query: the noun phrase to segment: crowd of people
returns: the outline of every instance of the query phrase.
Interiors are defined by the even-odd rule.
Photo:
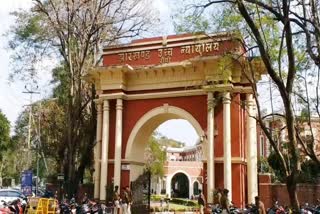
[[[124,187],[122,190],[121,194],[120,194],[118,185],[117,187],[116,185],[114,188],[113,196],[114,210],[113,214],[131,214],[132,197],[132,193],[129,187],[129,186]]]
[[[228,196],[229,190],[227,189],[217,189],[214,193],[214,199],[213,203],[215,207],[219,208],[222,210],[222,214],[227,214],[231,213],[230,210],[230,209],[232,205],[231,201],[230,201]],[[255,202],[254,206],[256,210],[255,214],[256,213],[261,214],[266,214],[266,211],[263,203],[258,196],[255,197]],[[204,210],[206,206],[206,201],[204,196],[200,189],[199,191],[198,202],[200,209],[200,214],[204,214]]]
[[[113,196],[113,204],[114,208],[113,213],[116,214],[131,214],[131,207],[133,199],[132,197],[132,193],[129,187],[129,186],[124,187],[120,193],[119,189],[119,185],[114,187]],[[214,193],[214,199],[213,203],[215,207],[219,208],[222,210],[221,214],[227,214],[231,213],[230,210],[232,204],[228,197],[229,191],[228,189],[217,189]],[[205,199],[204,195],[200,189],[199,192],[198,199],[198,203],[200,210],[200,214],[204,214],[205,212],[205,208],[207,205],[206,199]],[[266,214],[266,211],[263,203],[257,195],[255,198],[255,203],[254,205],[256,209],[255,213],[260,214]]]

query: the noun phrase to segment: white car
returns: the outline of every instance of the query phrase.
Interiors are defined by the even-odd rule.
[[[12,189],[0,189],[0,204],[1,206],[4,202],[6,203],[11,202],[17,199],[19,199],[23,202],[25,197],[24,196],[20,191]]]

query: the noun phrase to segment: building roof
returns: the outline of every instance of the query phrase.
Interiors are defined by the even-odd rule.
[[[167,147],[166,151],[169,152],[176,152],[174,153],[180,152],[178,153],[186,152],[190,151],[195,150],[197,149],[197,145],[193,145],[195,146],[189,146],[180,148],[168,147]]]

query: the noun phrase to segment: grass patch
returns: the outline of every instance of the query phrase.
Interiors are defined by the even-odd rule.
[[[151,198],[152,202],[153,202],[151,206],[152,210],[155,211],[194,211],[198,210],[199,207],[197,201],[195,200],[184,199],[178,198],[171,198],[169,202],[169,206],[165,201],[165,196],[161,195],[153,195]],[[162,208],[160,205],[160,200],[163,199]]]

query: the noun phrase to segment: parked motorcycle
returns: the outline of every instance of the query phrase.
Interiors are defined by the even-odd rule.
[[[242,213],[242,210],[238,208],[234,207],[230,207],[230,212],[231,214],[235,214]],[[219,207],[213,207],[212,210],[212,214],[217,214],[222,213],[222,209]]]
[[[23,214],[24,210],[21,202],[18,198],[17,200],[15,200],[11,202],[7,203],[4,201],[2,201],[3,207],[0,208],[0,214]]]

